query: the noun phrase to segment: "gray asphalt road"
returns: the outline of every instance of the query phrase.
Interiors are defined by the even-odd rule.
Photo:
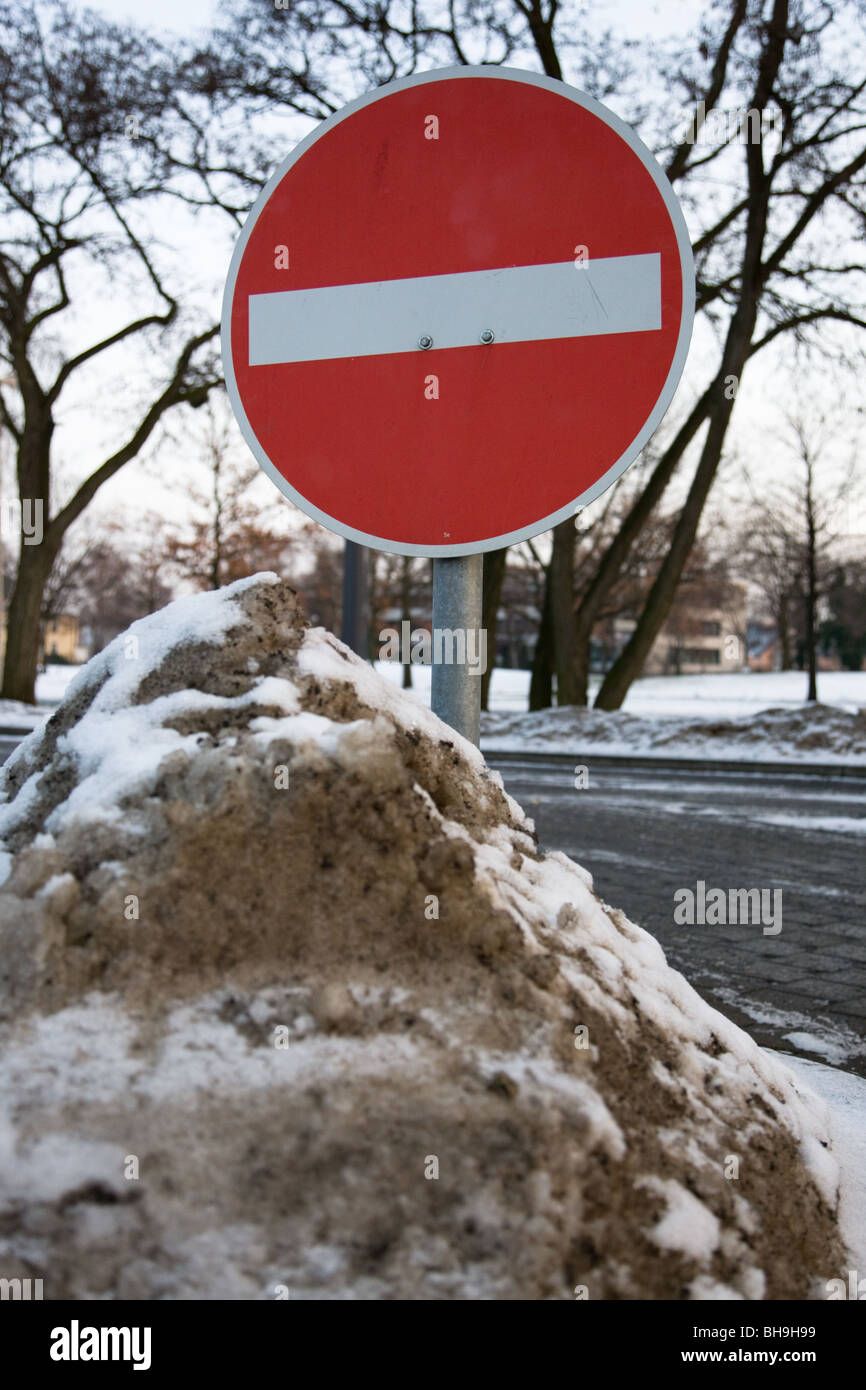
[[[509,790],[535,820],[542,845],[566,852],[592,872],[598,894],[659,938],[671,964],[684,973],[706,998],[765,1044],[838,1064],[866,1076],[866,782],[821,777],[588,767],[589,787],[576,790],[571,767],[542,756],[498,764]],[[697,895],[697,880],[713,888],[781,890],[781,932],[765,935],[761,924],[679,925],[674,921],[675,891],[688,888]]]

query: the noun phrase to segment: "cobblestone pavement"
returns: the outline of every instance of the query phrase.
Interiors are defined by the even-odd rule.
[[[575,790],[572,767],[541,755],[498,765],[509,790],[535,820],[542,846],[564,851],[593,873],[597,893],[656,936],[669,959],[709,1001],[767,1045],[837,1064],[866,1076],[866,781],[812,776],[598,768],[588,767],[589,786]],[[695,892],[698,879],[710,888],[781,889],[782,931],[766,936],[761,925],[676,925],[674,891],[687,888]]]

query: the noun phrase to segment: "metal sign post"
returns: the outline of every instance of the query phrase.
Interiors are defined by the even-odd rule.
[[[344,546],[341,639],[365,660],[368,656],[368,549],[347,539]]]
[[[433,559],[433,655],[431,701],[433,712],[458,732],[477,746],[480,736],[481,670],[469,661],[470,651],[487,651],[479,640],[481,634],[483,554]]]

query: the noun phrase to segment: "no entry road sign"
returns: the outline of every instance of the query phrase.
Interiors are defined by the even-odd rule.
[[[274,483],[307,513],[348,539],[406,555],[457,556],[504,546],[548,529],[589,502],[618,477],[644,446],[670,404],[687,355],[693,316],[695,271],[683,216],[665,175],[631,129],[593,99],[551,79],[510,69],[465,67],[435,71],[390,84],[356,100],[314,130],[277,169],[244,225],[230,268],[223,307],[223,358],[230,399],[248,444]]]

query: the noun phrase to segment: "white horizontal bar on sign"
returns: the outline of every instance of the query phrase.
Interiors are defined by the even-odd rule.
[[[539,341],[605,334],[655,331],[661,328],[660,254],[652,253],[593,260],[535,265],[258,294],[249,296],[249,366],[256,366],[419,351],[419,338],[429,337],[434,349],[481,345],[481,333],[492,333],[494,343]]]

